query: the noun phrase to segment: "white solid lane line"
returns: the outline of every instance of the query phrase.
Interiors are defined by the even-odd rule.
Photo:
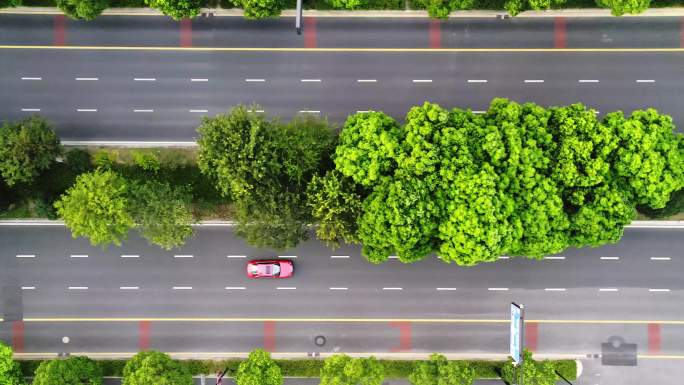
[[[86,255],[70,255],[70,258],[87,258],[90,256]]]
[[[619,257],[600,257],[601,260],[618,260],[621,258]]]
[[[563,292],[567,290],[564,288],[546,288],[543,290],[548,291]]]
[[[349,289],[346,287],[330,287],[329,290],[345,291]]]
[[[432,83],[432,80],[430,79],[415,79],[411,81],[414,83]]]
[[[602,292],[616,292],[620,290],[616,288],[615,288],[599,288],[599,291]]]
[[[267,80],[265,79],[249,78],[245,79],[246,82],[264,82]]]
[[[209,79],[207,78],[191,78],[191,82],[208,82]]]
[[[525,82],[523,83],[544,83],[544,80],[540,79],[527,79],[523,81]]]
[[[651,79],[640,79],[636,80],[636,83],[655,83],[655,80]]]
[[[670,289],[655,289],[651,288],[650,290],[649,288],[649,292],[670,292]]]
[[[190,286],[175,286],[174,285],[173,290],[192,290],[192,287]]]
[[[96,77],[78,77],[74,79],[77,81],[97,81],[100,79]]]
[[[39,112],[42,110],[39,108],[22,108],[21,111],[24,112]]]
[[[375,79],[357,79],[357,82],[360,83],[377,83],[377,80]]]
[[[89,109],[83,108],[79,108],[78,107],[77,112],[96,112],[99,110],[95,109]]]
[[[154,110],[152,109],[133,109],[134,112],[141,112],[145,113],[154,112]]]
[[[225,257],[230,258],[246,258],[246,255],[228,255]]]
[[[246,288],[244,287],[233,287],[229,286],[224,288],[226,289],[224,290],[246,290]]]
[[[174,258],[194,258],[194,255],[174,255]]]
[[[36,256],[32,254],[20,254],[16,255],[16,258],[35,258]]]
[[[296,290],[296,287],[278,287],[275,289],[280,290]]]
[[[304,83],[307,82],[315,82],[319,83],[323,81],[320,79],[301,79],[300,81]]]
[[[383,287],[382,290],[393,291],[399,291],[404,289],[401,287]]]
[[[438,291],[455,291],[458,289],[454,287],[439,287],[435,289]]]
[[[344,259],[351,258],[347,255],[331,255],[331,258],[334,259]]]
[[[650,257],[650,260],[657,261],[670,261],[671,259],[671,257]]]
[[[471,83],[486,83],[489,82],[485,79],[470,79],[466,82]]]
[[[137,286],[122,286],[121,285],[120,290],[137,290],[140,288]]]
[[[139,255],[121,255],[121,258],[139,258]]]
[[[42,80],[42,77],[21,77],[21,80],[27,80],[38,81]]]
[[[488,288],[489,291],[507,291],[510,289],[506,288],[498,287],[494,287],[492,288]]]
[[[580,83],[599,83],[599,80],[595,79],[581,79],[577,81]]]
[[[68,289],[71,290],[86,290],[89,288],[86,286],[69,286]]]
[[[134,78],[134,81],[138,81],[153,82],[157,80],[156,78]]]
[[[206,109],[190,109],[189,112],[194,113],[206,113],[209,111]]]
[[[565,260],[565,257],[563,256],[545,256],[544,259],[547,260]]]
[[[34,286],[22,286],[21,289],[24,290],[34,290],[37,288]]]

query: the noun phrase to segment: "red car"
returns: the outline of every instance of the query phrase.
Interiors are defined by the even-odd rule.
[[[288,260],[253,260],[248,262],[246,270],[248,278],[290,278],[293,274],[294,266],[292,261]]]

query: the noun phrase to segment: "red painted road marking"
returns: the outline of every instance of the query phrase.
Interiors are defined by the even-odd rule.
[[[151,321],[139,321],[139,350],[145,350],[149,349],[150,345],[150,337]]]
[[[66,44],[66,15],[54,15],[54,46],[62,46]]]
[[[566,48],[566,19],[563,17],[554,17],[554,48]]]
[[[316,19],[313,17],[304,17],[304,28],[305,48],[317,48],[317,32]]]
[[[441,21],[436,19],[430,19],[429,32],[430,48],[441,48],[442,45],[441,40]]]
[[[532,352],[537,351],[538,345],[538,323],[534,322],[525,322],[525,347]]]
[[[390,326],[394,328],[398,328],[400,332],[400,343],[398,347],[390,349],[393,352],[410,351],[412,348],[412,336],[411,323],[406,321],[397,321],[395,322],[390,322]]]
[[[275,335],[275,331],[276,321],[264,321],[264,326],[263,324],[264,332],[263,330],[264,336],[264,350],[271,352],[275,351],[276,346]]]
[[[23,353],[24,349],[24,325],[23,321],[13,321],[12,324],[12,347],[15,353]]]
[[[652,323],[648,323],[648,348],[649,354],[661,354],[661,333],[660,324]]]
[[[180,47],[192,47],[192,24],[191,19],[182,19],[180,22]]]

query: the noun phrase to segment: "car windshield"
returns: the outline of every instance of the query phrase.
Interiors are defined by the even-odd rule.
[[[271,276],[278,275],[280,272],[280,266],[276,264],[260,264],[262,265],[258,265],[258,271],[260,275]]]

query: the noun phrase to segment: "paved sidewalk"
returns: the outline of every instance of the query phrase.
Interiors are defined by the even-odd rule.
[[[305,16],[320,17],[361,18],[413,18],[428,17],[427,11],[421,10],[358,10],[354,11],[342,10],[304,10]],[[599,17],[611,17],[611,11],[607,9],[590,8],[588,9],[566,9],[542,11],[525,11],[518,14],[515,18],[539,18],[572,17],[584,18]],[[653,8],[637,15],[623,15],[622,18],[637,17],[684,17],[684,7],[670,7],[666,8]],[[163,15],[159,10],[148,8],[111,8],[104,11],[101,15],[142,16],[158,16]],[[63,14],[57,7],[17,7],[0,9],[0,14]],[[508,13],[504,10],[469,10],[452,12],[449,18],[494,18]],[[242,17],[244,12],[240,9],[204,8],[202,13],[210,13],[215,16]],[[296,10],[289,9],[282,12],[281,17],[292,17],[296,16]]]

